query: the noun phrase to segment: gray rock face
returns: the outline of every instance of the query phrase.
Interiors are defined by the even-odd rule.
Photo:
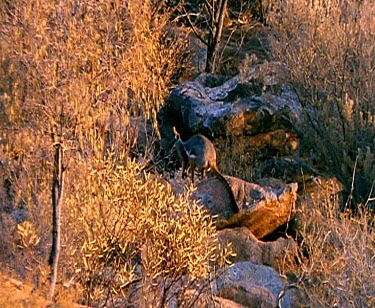
[[[237,75],[217,86],[206,87],[208,76],[202,76],[196,80],[182,83],[173,90],[166,105],[166,115],[171,125],[177,127],[178,131],[192,134],[202,132],[215,137],[226,136],[242,136],[241,142],[246,142],[249,146],[259,148],[269,147],[278,151],[282,154],[295,152],[298,148],[299,132],[298,125],[302,120],[302,107],[295,92],[288,86],[280,86],[274,91],[275,78],[269,76],[260,80],[260,75],[265,74],[273,64],[266,64],[258,65],[248,72]]]
[[[279,238],[278,240],[271,242],[264,242],[257,239],[248,228],[240,227],[241,228],[225,229],[218,232],[218,239],[224,244],[230,243],[236,255],[231,257],[230,260],[234,263],[249,261],[255,264],[270,266],[277,269],[277,262],[281,259],[285,249],[292,249],[295,244],[294,240],[292,239]]]
[[[292,295],[291,291],[284,293],[284,289],[286,285],[286,281],[280,277],[279,273],[270,267],[259,265],[249,262],[241,262],[235,264],[221,274],[216,281],[216,288],[219,295],[225,298],[233,300],[247,307],[277,307],[280,302],[281,307],[290,307],[292,302]]]

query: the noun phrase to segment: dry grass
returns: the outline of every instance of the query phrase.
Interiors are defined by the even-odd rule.
[[[373,270],[375,263],[375,237],[372,229],[373,216],[363,211],[358,215],[354,216],[340,212],[328,199],[321,204],[303,205],[298,216],[298,222],[300,229],[298,236],[300,245],[293,251],[288,251],[283,262],[281,262],[281,272],[294,278],[295,285],[302,292],[304,300],[300,307],[307,305],[314,307],[372,307],[375,302],[375,275]]]
[[[314,156],[320,167],[336,175],[351,191],[353,169],[356,173],[353,193],[354,201],[350,206],[354,207],[360,202],[364,204],[368,199],[375,180],[375,167],[374,160],[375,150],[373,141],[375,137],[375,74],[374,67],[375,51],[374,47],[375,27],[375,4],[371,1],[315,1],[291,0],[280,2],[272,2],[273,6],[268,15],[268,20],[276,34],[271,39],[274,56],[284,63],[290,72],[290,77],[308,113],[311,125],[305,127],[305,134],[309,136],[308,143],[305,139],[308,156]]]
[[[39,307],[41,308],[48,307],[65,308],[72,307],[76,308],[81,307],[86,307],[80,305],[73,302],[75,295],[71,290],[66,290],[57,295],[58,298],[57,303],[52,303],[46,300],[40,292],[34,288],[32,284],[30,285],[24,283],[20,280],[15,279],[3,273],[0,276],[0,306],[6,308],[11,307],[15,308]]]
[[[0,65],[1,133],[0,137],[1,219],[0,259],[2,266],[26,279],[44,295],[48,286],[49,270],[47,260],[51,245],[51,194],[54,142],[62,143],[64,151],[65,192],[62,213],[62,249],[59,278],[55,300],[61,304],[67,298],[66,287],[70,285],[69,294],[88,303],[97,303],[135,300],[126,292],[140,280],[143,284],[142,293],[154,292],[154,297],[147,299],[160,306],[170,301],[169,292],[176,292],[174,299],[180,300],[188,285],[191,289],[196,281],[206,279],[211,273],[211,262],[222,257],[220,250],[216,250],[216,234],[209,217],[196,205],[188,203],[187,196],[176,198],[166,186],[141,171],[141,167],[129,159],[131,155],[147,155],[151,153],[141,153],[134,147],[139,128],[131,125],[129,116],[137,116],[156,125],[156,115],[178,72],[185,68],[185,40],[176,36],[169,36],[165,30],[169,12],[165,10],[160,15],[152,2],[126,1],[103,2],[91,1],[26,1],[0,2],[1,37],[0,48]],[[152,149],[154,136],[148,137],[148,149]],[[184,274],[190,274],[191,280],[181,281]],[[179,282],[180,289],[171,288]],[[138,271],[142,259],[142,272]],[[156,286],[163,286],[162,292]]]
[[[152,1],[85,1],[1,0],[0,5],[0,201],[0,265],[30,283],[43,297],[48,287],[49,270],[47,260],[51,244],[51,186],[53,166],[53,146],[57,135],[64,148],[66,182],[62,221],[62,251],[58,284],[55,300],[61,307],[74,300],[97,304],[121,304],[135,302],[141,305],[163,306],[177,301],[192,306],[203,290],[197,286],[205,286],[214,272],[215,264],[224,263],[230,251],[217,248],[216,235],[211,219],[198,207],[188,201],[189,193],[176,197],[168,185],[142,171],[141,166],[130,159],[131,154],[141,155],[134,146],[139,128],[130,125],[129,116],[139,116],[145,122],[148,118],[155,124],[156,115],[176,77],[174,73],[185,69],[185,40],[165,33],[169,11],[157,11]],[[313,9],[296,0],[287,2],[291,4],[269,13],[269,20],[276,32],[274,50],[288,66],[307,108],[314,107],[312,122],[318,124],[305,129],[314,136],[308,146],[328,160],[320,160],[349,184],[356,169],[353,196],[368,196],[374,176],[373,156],[374,107],[373,47],[368,44],[374,36],[372,3],[365,1],[354,10],[360,23],[354,23],[350,16],[344,23],[338,18],[338,2],[332,1],[331,12]],[[369,217],[364,211],[355,217],[341,214],[327,205],[317,204],[315,208],[305,207],[302,212],[302,248],[287,255],[283,271],[295,274],[309,301],[318,305],[369,306],[374,305],[373,284],[374,240]],[[230,169],[236,174],[245,169],[253,154],[249,154]],[[0,305],[19,305],[3,291],[0,295]],[[19,299],[26,305],[39,305],[39,298]],[[364,194],[355,194],[358,178],[363,180]],[[155,143],[152,137],[147,146],[150,152]],[[248,169],[247,177],[252,177],[252,170]],[[0,276],[2,287],[7,282]],[[307,9],[311,18],[305,19]]]
[[[28,286],[24,284],[20,281],[15,279],[10,278],[4,274],[0,274],[0,303],[1,307],[48,307],[48,302],[44,298],[33,293],[32,287]]]
[[[375,116],[374,101],[375,93],[374,48],[375,26],[375,5],[370,1],[313,1],[292,0],[280,2],[268,1],[272,3],[267,19],[274,31],[274,35],[271,40],[274,56],[285,64],[289,71],[291,80],[308,113],[310,124],[304,128],[304,132],[309,138],[304,141],[302,151],[306,150],[307,158],[319,168],[337,176],[346,186],[349,197],[341,208],[356,208],[356,214],[340,211],[328,196],[318,203],[303,204],[298,217],[300,247],[286,255],[283,271],[287,274],[296,275],[296,283],[305,297],[305,302],[300,304],[318,307],[336,306],[341,307],[370,307],[374,305],[374,272],[375,240],[373,230],[373,187],[375,179],[374,149]]]

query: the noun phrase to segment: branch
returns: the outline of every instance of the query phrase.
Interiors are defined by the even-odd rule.
[[[352,178],[350,194],[345,205],[345,209],[347,209],[349,206],[349,202],[351,202],[353,198],[354,191],[354,187],[356,172],[358,160],[358,156],[360,155],[357,155],[356,158],[353,171]]]
[[[226,8],[227,4],[227,0],[221,0],[219,3],[220,7],[219,8],[218,15],[215,19],[215,20],[217,23],[217,30],[215,34],[215,41],[219,42],[221,40],[222,32],[224,21]]]
[[[214,5],[211,5],[208,0],[204,0],[204,3],[206,7],[207,12],[209,16],[209,18],[212,22],[214,19],[214,14],[215,16],[214,8],[215,10]],[[210,26],[212,26],[211,24]]]
[[[375,201],[375,197],[371,197],[373,192],[375,181],[375,179],[372,183],[371,190],[370,188],[369,196],[365,204],[365,208],[368,208],[368,203],[374,201]]]
[[[183,8],[185,14],[187,18],[189,25],[198,39],[205,45],[207,46],[208,45],[208,41],[207,41],[199,34],[197,29],[191,20],[188,13],[187,13],[185,8]],[[198,15],[199,17],[199,14]]]
[[[186,13],[181,15],[180,15],[174,18],[171,22],[171,23],[175,23],[176,22],[180,19],[185,17],[194,16],[200,16],[200,14],[198,13]]]
[[[214,23],[215,21],[216,25],[218,25],[220,16],[221,16],[221,10],[223,2],[222,0],[218,0],[217,9],[214,13]]]

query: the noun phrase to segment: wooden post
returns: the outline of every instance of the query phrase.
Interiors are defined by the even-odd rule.
[[[52,246],[50,255],[49,260],[49,265],[51,269],[50,289],[48,295],[48,300],[52,300],[54,295],[57,278],[59,256],[60,252],[60,239],[61,241],[60,224],[61,208],[63,195],[64,183],[63,156],[63,148],[61,142],[57,141],[54,146],[55,147],[54,162],[54,169],[52,191],[53,220],[52,237]]]

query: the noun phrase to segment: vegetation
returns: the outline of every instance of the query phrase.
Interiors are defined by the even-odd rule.
[[[211,301],[209,284],[217,267],[225,267],[231,249],[218,245],[212,219],[196,204],[189,201],[190,189],[178,196],[159,176],[146,173],[142,161],[150,161],[158,134],[156,116],[169,92],[184,71],[190,71],[186,37],[174,34],[171,21],[182,11],[173,11],[169,1],[94,1],[0,0],[0,265],[2,269],[27,281],[45,298],[49,291],[55,302],[74,301],[97,306],[130,303],[141,306],[166,306],[173,303],[183,306],[194,306],[198,300]],[[239,18],[234,11],[243,9],[264,21],[269,28],[272,57],[288,67],[289,77],[309,113],[311,125],[305,127],[306,140],[303,149],[320,169],[336,175],[346,186],[350,194],[340,210],[335,208],[328,195],[323,203],[304,204],[299,218],[302,222],[299,248],[287,252],[280,266],[281,273],[294,277],[295,285],[303,291],[307,302],[322,306],[374,306],[374,254],[373,216],[375,169],[374,67],[375,7],[370,0],[322,1],[314,5],[305,0],[270,1],[228,2],[229,17]],[[56,290],[50,290],[51,268],[48,261],[51,252],[53,205],[59,205],[61,212],[60,257],[56,267]],[[146,121],[153,125],[153,133],[139,149],[136,145],[139,132],[144,133]],[[214,67],[220,69],[220,58],[214,58]],[[0,295],[0,303],[14,303],[9,300]]]
[[[374,264],[375,246],[374,237],[372,229],[373,215],[361,210],[359,215],[353,216],[336,209],[328,193],[324,197],[322,203],[309,205],[304,203],[297,217],[300,225],[299,246],[292,250],[286,252],[285,258],[280,263],[280,271],[291,278],[292,282],[291,286],[296,287],[302,292],[304,300],[300,304],[304,306],[314,303],[314,307],[342,306],[349,307],[373,307],[375,298],[373,292],[375,275],[373,269]]]
[[[349,195],[338,209],[328,190],[322,191],[321,202],[304,202],[297,219],[301,231],[299,235],[300,245],[293,251],[288,252],[281,267],[284,274],[295,275],[295,285],[302,290],[306,300],[305,304],[313,303],[317,307],[339,306],[352,307],[370,307],[374,305],[374,296],[373,292],[375,279],[373,271],[375,251],[375,241],[373,233],[373,192],[375,180],[375,129],[374,114],[375,74],[374,67],[375,55],[374,42],[375,32],[374,23],[375,5],[370,1],[316,1],[291,0],[273,3],[267,15],[267,22],[271,25],[273,35],[271,42],[273,55],[286,66],[290,74],[288,79],[292,81],[304,106],[309,112],[310,124],[304,128],[304,134],[310,136],[304,145],[308,151],[308,158],[313,160],[320,170],[325,170],[339,178],[346,186]]]
[[[349,188],[353,185],[348,206],[356,207],[358,203],[365,205],[373,190],[375,181],[375,142],[375,105],[373,101],[375,90],[375,78],[374,63],[375,59],[374,40],[375,33],[374,22],[375,5],[370,1],[323,1],[320,5],[301,0],[284,1],[283,5],[275,2],[268,16],[268,20],[274,31],[272,42],[272,50],[275,56],[286,65],[299,96],[309,113],[311,125],[305,128],[305,134],[313,137],[308,139],[309,156],[314,156],[322,168],[336,175]],[[351,178],[354,171],[354,184]]]
[[[214,266],[225,266],[227,252],[218,248],[215,228],[210,217],[202,208],[195,204],[189,204],[189,194],[178,196],[173,194],[169,185],[161,184],[159,179],[142,173],[137,163],[128,160],[125,167],[117,164],[111,158],[105,161],[98,161],[89,166],[86,161],[82,161],[82,179],[78,182],[77,193],[67,200],[67,207],[70,211],[68,221],[70,233],[66,235],[66,243],[74,241],[74,245],[67,247],[65,259],[72,275],[76,274],[81,286],[85,286],[83,291],[88,304],[102,305],[104,297],[112,307],[116,299],[116,295],[120,294],[127,301],[132,300],[139,306],[163,307],[173,300],[184,307],[192,306],[209,281],[209,276],[214,274]],[[136,295],[129,293],[135,283],[142,287]],[[80,246],[80,252],[73,251]]]
[[[148,153],[130,153],[139,128],[130,124],[129,116],[152,120],[156,128],[156,115],[171,85],[175,72],[184,67],[184,40],[168,36],[164,29],[168,18],[168,11],[159,16],[152,2],[122,1],[98,3],[94,1],[21,1],[1,1],[1,144],[1,223],[2,233],[0,254],[3,266],[30,280],[42,293],[47,291],[50,270],[46,262],[51,249],[52,219],[52,204],[61,206],[61,249],[57,281],[73,281],[83,297],[77,298],[89,304],[112,303],[118,299],[150,302],[154,306],[162,306],[172,300],[180,300],[186,290],[200,281],[199,293],[212,273],[215,262],[225,262],[225,252],[217,247],[215,232],[210,218],[197,206],[188,202],[188,194],[177,198],[168,186],[142,172],[141,167],[129,157]],[[147,294],[149,298],[136,294],[127,298],[129,287],[141,282],[142,286],[141,294]],[[63,298],[61,283],[54,298]],[[51,257],[52,270],[57,267],[57,261]],[[57,274],[52,272],[52,285]],[[193,294],[190,299],[193,303],[197,296]],[[188,273],[190,278],[181,281]],[[12,214],[19,215],[13,221]],[[55,293],[51,287],[50,296]]]

